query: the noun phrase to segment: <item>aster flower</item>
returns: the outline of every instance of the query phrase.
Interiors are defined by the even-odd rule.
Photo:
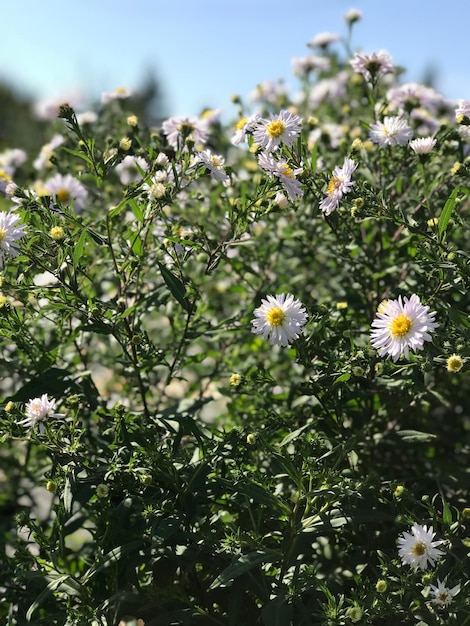
[[[190,117],[180,117],[176,116],[168,119],[163,122],[162,127],[163,134],[165,135],[169,144],[176,149],[180,147],[184,141],[190,140],[196,145],[202,145],[206,143],[208,135],[208,122],[199,118],[194,116]]]
[[[48,193],[57,201],[65,205],[69,205],[73,204],[76,213],[80,212],[83,208],[88,198],[88,193],[85,187],[75,178],[70,174],[63,175],[61,174],[56,174],[45,182],[44,186]]]
[[[444,553],[436,547],[444,543],[441,540],[433,541],[435,534],[431,525],[428,530],[426,524],[424,526],[414,523],[411,529],[411,533],[405,532],[398,538],[398,552],[403,564],[408,564],[416,570],[419,569],[424,570],[429,566],[434,567],[436,560]]]
[[[116,171],[122,184],[126,185],[131,183],[138,182],[142,179],[141,171],[148,171],[148,165],[144,158],[142,157],[131,155],[127,155],[115,168]]]
[[[126,87],[122,86],[117,88],[111,92],[102,92],[101,96],[101,100],[102,104],[107,104],[115,100],[120,100],[129,98],[133,93]]]
[[[349,73],[345,71],[340,71],[332,78],[324,78],[313,84],[308,95],[308,103],[311,107],[315,107],[324,102],[336,103],[337,101],[345,96],[347,84],[349,80]]]
[[[50,142],[43,145],[37,158],[34,160],[33,165],[35,169],[40,170],[51,166],[51,158],[54,154],[55,149],[61,145],[65,142],[65,138],[61,134],[57,134],[53,136]]]
[[[453,373],[457,373],[463,368],[464,362],[461,356],[455,353],[448,357],[446,363],[447,371]]]
[[[299,299],[295,300],[291,294],[281,294],[276,296],[268,295],[262,302],[261,306],[255,309],[254,313],[255,317],[252,321],[252,332],[263,336],[263,338],[268,339],[271,345],[288,346],[290,343],[298,338],[307,319],[306,311]]]
[[[432,341],[429,331],[433,330],[440,325],[434,321],[435,312],[429,313],[429,307],[422,305],[418,296],[413,294],[409,299],[405,296],[402,300],[401,296],[396,300],[389,300],[382,303],[379,307],[371,328],[371,345],[379,351],[380,356],[390,356],[395,363],[402,354],[409,360],[409,349],[415,350],[422,350],[425,341]]]
[[[320,208],[326,216],[330,215],[337,207],[340,201],[345,194],[349,192],[354,184],[351,180],[352,173],[357,169],[357,165],[352,159],[346,158],[341,168],[337,166],[333,171],[332,177],[329,182],[327,192],[328,195],[320,202]]]
[[[248,118],[244,117],[239,120],[236,125],[236,131],[231,139],[231,143],[236,146],[246,141],[247,134],[252,132],[253,129],[261,118],[260,114],[256,114]]]
[[[369,136],[372,142],[376,143],[382,147],[389,145],[405,145],[411,138],[413,133],[411,129],[404,118],[398,116],[394,117],[389,117],[385,117],[383,122],[377,122],[371,125]]]
[[[409,144],[410,148],[417,154],[421,155],[430,153],[436,144],[436,140],[432,137],[421,137],[423,138],[418,138],[410,141]]]
[[[27,159],[27,155],[25,151],[20,149],[8,149],[0,153],[0,170],[11,176],[15,173],[16,169],[23,164],[24,164]]]
[[[291,62],[294,75],[301,76],[307,76],[311,71],[324,72],[329,71],[331,64],[329,57],[309,55],[303,57],[292,57]]]
[[[249,97],[252,102],[266,103],[274,105],[280,101],[287,93],[286,87],[282,80],[272,81],[274,80],[267,80],[257,85],[255,89],[251,93]]]
[[[466,118],[470,118],[470,100],[459,100],[458,106],[455,110],[455,117],[457,122],[460,123]]]
[[[336,42],[340,40],[340,36],[338,34],[334,34],[329,32],[322,32],[313,37],[307,44],[307,46],[312,47],[326,48],[330,44]]]
[[[361,11],[356,9],[351,9],[345,14],[344,15],[345,20],[350,24],[352,24],[357,21],[361,20],[363,15]]]
[[[230,185],[230,179],[224,169],[225,159],[221,156],[212,154],[211,150],[204,150],[197,154],[195,161],[203,164],[210,174],[212,178],[223,183],[225,187]]]
[[[275,150],[281,143],[290,147],[301,132],[301,118],[286,110],[282,110],[278,115],[271,114],[269,119],[260,119],[254,129],[253,136],[255,143],[269,152]]]
[[[369,82],[373,81],[381,75],[395,71],[391,56],[390,56],[388,52],[382,50],[377,53],[366,54],[360,53],[355,53],[353,57],[350,61],[351,66],[355,72],[360,74]]]
[[[460,590],[460,586],[459,584],[451,588],[446,587],[444,583],[442,583],[438,578],[438,586],[431,585],[431,593],[433,596],[432,602],[438,605],[446,607],[451,604],[454,596],[458,594]]]
[[[396,107],[402,113],[406,113],[414,111],[421,108],[432,113],[436,113],[443,103],[443,96],[433,88],[419,83],[410,82],[389,89],[386,95],[387,99],[392,107]]]
[[[33,430],[38,424],[40,432],[44,432],[44,427],[43,422],[51,417],[56,418],[61,418],[65,416],[64,414],[54,412],[56,401],[54,398],[49,399],[47,394],[44,394],[40,397],[29,400],[25,408],[26,418],[20,421],[19,424],[28,428],[32,426]]]
[[[0,268],[3,268],[4,258],[5,254],[14,257],[18,256],[19,252],[19,248],[17,241],[24,236],[25,225],[21,224],[18,224],[20,217],[16,214],[12,212],[6,212],[2,211],[0,214]]]
[[[267,172],[270,177],[277,177],[286,191],[291,201],[294,201],[303,196],[303,192],[300,181],[295,178],[296,175],[301,173],[304,169],[300,168],[292,169],[284,158],[278,161],[276,161],[270,154],[262,153],[259,157],[258,161],[260,166]]]

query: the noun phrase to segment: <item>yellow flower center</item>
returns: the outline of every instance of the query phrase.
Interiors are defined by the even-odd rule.
[[[458,355],[453,355],[448,358],[447,363],[447,367],[448,371],[453,372],[458,372],[463,366],[463,362],[462,358]]]
[[[417,556],[423,556],[426,552],[426,546],[424,542],[418,542],[413,546],[411,551]]]
[[[343,179],[340,178],[336,176],[333,176],[329,182],[327,190],[328,194],[329,195],[331,195],[339,188],[343,182]]]
[[[403,313],[400,313],[392,322],[390,326],[390,331],[393,338],[400,338],[406,336],[412,328],[413,323],[411,318]]]
[[[6,237],[7,233],[7,232],[4,228],[0,228],[0,245],[1,245]]]
[[[236,126],[236,130],[242,130],[248,121],[246,117],[242,117],[237,123]]]
[[[1,170],[0,171],[0,179],[2,179],[7,182],[11,180],[11,178],[5,171]]]
[[[270,122],[266,126],[266,132],[270,137],[275,138],[281,136],[285,130],[285,125],[282,120],[278,119]]]
[[[221,167],[222,165],[220,160],[217,156],[213,155],[210,159],[211,162],[214,167]]]
[[[280,166],[280,168],[282,175],[288,178],[293,179],[294,177],[294,173],[292,169],[286,164],[284,164]]]
[[[71,196],[70,191],[66,188],[60,188],[56,193],[57,198],[58,198],[61,203],[66,203],[70,202]]]
[[[272,308],[266,315],[266,321],[272,326],[276,327],[282,325],[285,319],[285,315],[284,311],[280,308]]]

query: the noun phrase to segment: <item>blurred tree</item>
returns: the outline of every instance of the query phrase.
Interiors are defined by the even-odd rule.
[[[46,130],[49,125],[45,122],[37,119],[34,115],[33,108],[33,100],[27,96],[20,94],[13,88],[9,85],[5,83],[0,83],[0,150],[4,150],[8,148],[22,148],[29,154],[36,154],[39,150],[46,140]]]

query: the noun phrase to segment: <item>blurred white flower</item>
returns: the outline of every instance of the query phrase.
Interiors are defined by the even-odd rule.
[[[115,100],[126,99],[130,97],[132,93],[127,87],[123,86],[117,88],[111,92],[102,92],[101,97],[101,101],[104,105]]]
[[[383,122],[377,122],[371,125],[369,136],[371,141],[383,147],[389,145],[405,145],[411,138],[413,134],[405,119],[401,117],[389,117],[385,117]]]
[[[19,247],[17,241],[24,236],[26,227],[22,224],[18,224],[20,217],[13,212],[0,211],[0,268],[3,267],[5,254],[14,257],[18,256],[19,252]]]
[[[350,61],[351,66],[355,72],[360,74],[368,81],[375,80],[378,76],[395,71],[391,56],[390,56],[388,52],[382,50],[377,53],[366,54],[360,53],[355,53],[353,57]]]
[[[446,607],[451,604],[454,596],[458,594],[460,590],[460,586],[459,584],[451,588],[446,587],[444,583],[442,583],[438,578],[438,586],[430,585],[433,598],[432,602],[439,605]]]
[[[70,174],[63,175],[61,174],[56,174],[44,183],[44,187],[54,199],[64,205],[73,205],[75,212],[78,213],[82,210],[86,203],[88,197],[88,193],[85,187],[75,178]]]
[[[115,168],[116,171],[122,184],[126,185],[132,183],[142,181],[142,175],[141,170],[145,173],[148,169],[148,164],[143,157],[131,155],[127,155]]]

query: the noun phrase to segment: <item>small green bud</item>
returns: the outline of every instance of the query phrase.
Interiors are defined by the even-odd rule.
[[[387,583],[385,580],[381,579],[379,579],[376,584],[376,591],[379,593],[383,593],[386,591],[387,587]]]

